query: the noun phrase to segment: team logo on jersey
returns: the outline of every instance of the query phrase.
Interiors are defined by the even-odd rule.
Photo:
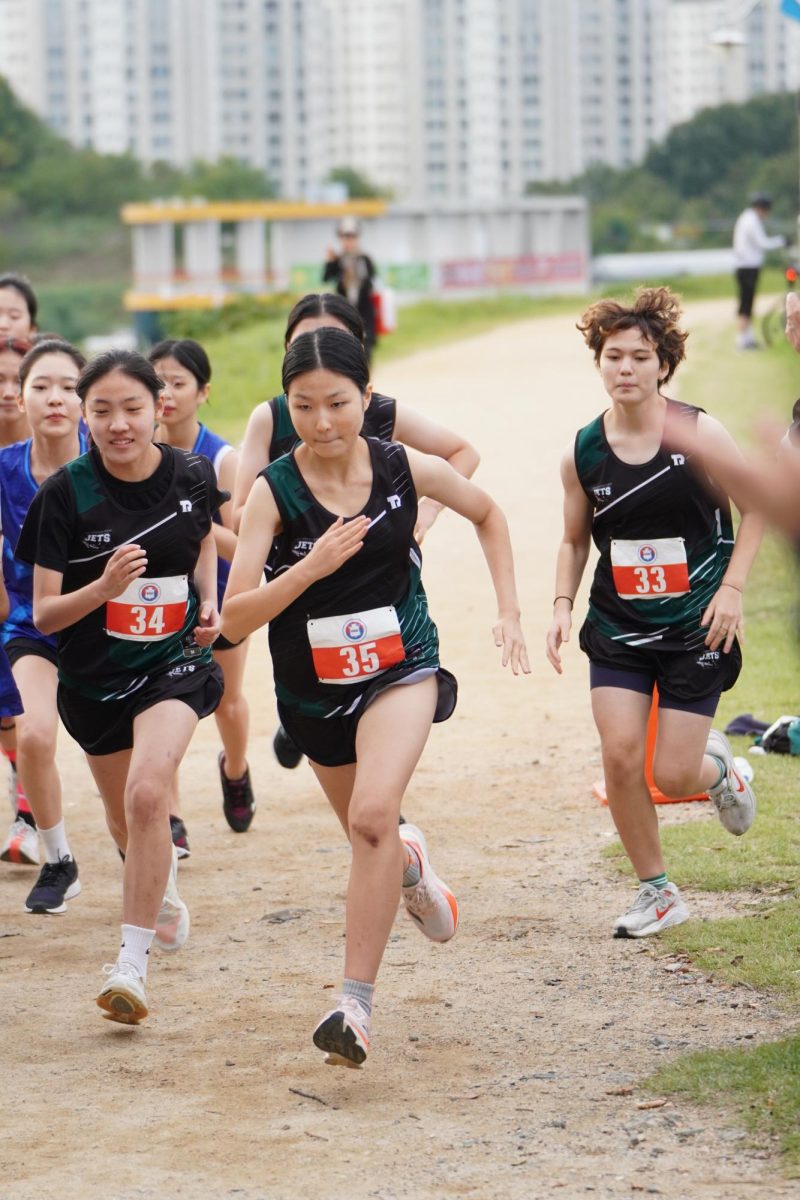
[[[713,651],[707,651],[700,655],[696,661],[696,665],[704,669],[713,668],[717,667],[720,657],[720,652],[717,650]]]
[[[642,545],[638,550],[638,556],[641,562],[645,564],[651,564],[657,559],[657,551],[652,545]]]
[[[390,508],[394,510],[400,507],[402,502],[400,496],[394,494],[387,497]]]
[[[345,638],[351,642],[357,642],[363,639],[367,631],[366,626],[363,621],[357,618],[352,618],[345,623],[342,631]]]
[[[610,485],[605,485],[593,486],[592,491],[596,500],[602,500],[610,498],[612,493],[612,486]]]
[[[139,597],[145,604],[153,604],[157,602],[161,594],[161,590],[157,584],[150,582],[139,588]]]
[[[110,530],[89,533],[84,535],[82,539],[83,545],[89,550],[101,550],[106,548],[112,543],[112,534]]]
[[[292,554],[299,558],[306,556],[313,548],[315,544],[315,539],[298,539],[292,547]]]
[[[183,499],[185,500],[180,500],[180,505],[182,513],[192,513],[192,501]]]

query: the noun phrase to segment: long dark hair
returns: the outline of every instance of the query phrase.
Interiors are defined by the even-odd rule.
[[[329,316],[341,323],[350,334],[363,344],[365,339],[365,329],[363,321],[357,309],[345,298],[333,292],[307,294],[299,300],[289,314],[285,333],[284,346],[288,349],[295,329],[304,319]]]
[[[25,354],[21,361],[19,369],[20,389],[24,389],[25,384],[32,368],[39,359],[48,354],[55,353],[62,354],[70,358],[80,373],[86,366],[86,360],[82,353],[74,346],[65,340],[57,337],[50,337],[37,341]]]
[[[318,369],[325,369],[350,379],[363,395],[369,383],[369,366],[363,346],[350,334],[336,328],[322,328],[301,335],[292,342],[287,351],[283,362],[282,373],[283,391],[287,393],[292,382],[299,376]]]
[[[168,357],[172,357],[186,370],[194,377],[199,387],[205,387],[210,383],[212,371],[210,361],[204,348],[195,340],[188,338],[184,339],[164,339],[152,347],[148,355],[148,360],[152,365]]]
[[[140,383],[149,391],[156,405],[163,386],[152,365],[144,356],[137,352],[125,349],[111,349],[96,356],[82,371],[75,389],[84,402],[91,387],[106,376],[116,371],[128,376]]]

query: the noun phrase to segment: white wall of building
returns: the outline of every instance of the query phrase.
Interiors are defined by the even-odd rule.
[[[763,0],[739,28],[746,44],[726,49],[712,46],[712,37],[743,9],[739,0],[0,0],[0,70],[22,99],[75,144],[183,165],[228,154],[267,171],[286,197],[314,193],[334,166],[351,166],[401,199],[486,202],[520,195],[530,181],[571,178],[596,161],[620,167],[640,161],[650,143],[703,107],[764,92],[800,88],[800,24],[782,16],[778,0]]]

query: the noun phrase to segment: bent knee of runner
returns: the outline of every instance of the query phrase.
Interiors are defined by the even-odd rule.
[[[605,740],[602,747],[603,768],[607,786],[628,787],[639,782],[644,777],[644,746],[639,738],[618,736],[611,741]]]
[[[17,754],[23,759],[35,760],[38,766],[51,763],[55,761],[57,726],[53,727],[35,724],[30,721],[19,721],[17,728]]]
[[[144,774],[128,780],[125,792],[125,814],[128,828],[147,829],[162,823],[168,835],[167,819],[169,794],[165,790],[162,782],[150,776]]]
[[[359,803],[354,796],[350,804],[348,822],[351,844],[354,850],[365,846],[374,850],[391,845],[399,844],[397,818],[390,815],[385,807],[373,802]]]
[[[671,763],[662,763],[656,760],[653,766],[653,780],[656,786],[665,796],[675,799],[695,793],[698,789],[699,767],[689,768],[681,764]]]

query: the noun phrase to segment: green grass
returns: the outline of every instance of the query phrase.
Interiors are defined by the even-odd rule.
[[[655,1092],[681,1095],[693,1101],[723,1108],[728,1116],[734,1114],[756,1138],[770,1137],[775,1139],[783,1153],[785,1173],[791,1178],[800,1178],[800,1036],[781,1041],[741,1050],[702,1052],[682,1057],[650,1078],[646,1085]]]

